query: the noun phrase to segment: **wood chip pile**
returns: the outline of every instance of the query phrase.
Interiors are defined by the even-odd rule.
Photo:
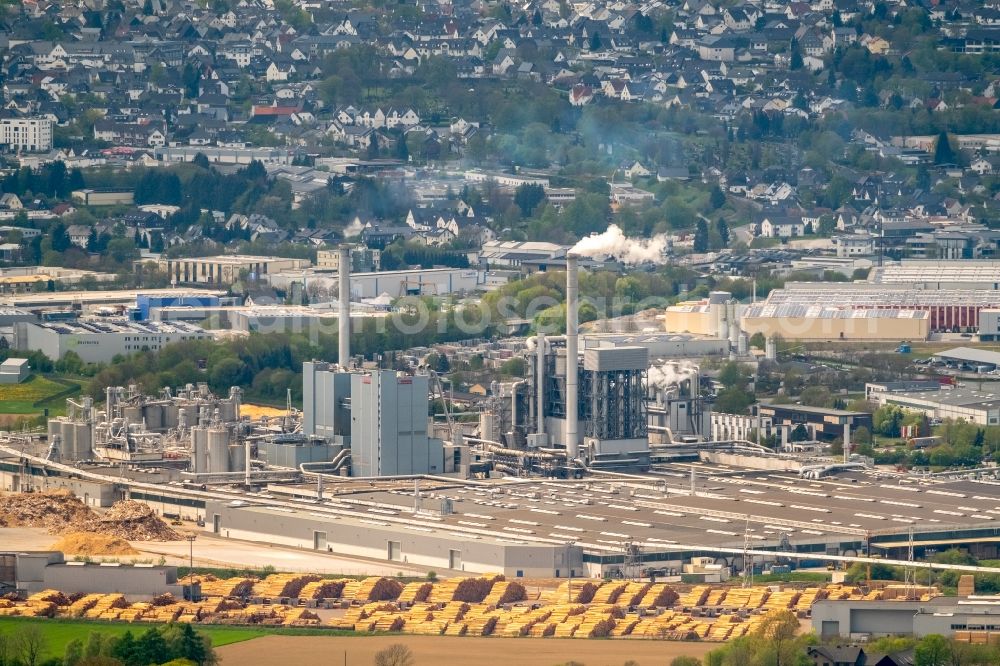
[[[40,493],[0,493],[0,527],[43,527],[54,533],[60,533],[69,530],[80,530],[82,526],[95,518],[96,514],[68,491],[52,491]]]
[[[85,531],[96,532],[109,535],[130,541],[176,541],[183,537],[165,524],[147,504],[129,500],[116,503],[106,512],[79,526]]]
[[[132,547],[128,542],[123,539],[105,534],[100,534],[92,532],[68,532],[60,540],[50,546],[48,549],[74,555],[105,556],[138,555],[139,551]]]

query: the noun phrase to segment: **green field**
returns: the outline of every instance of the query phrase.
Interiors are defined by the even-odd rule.
[[[140,634],[153,624],[147,623],[128,624],[77,620],[7,617],[0,617],[0,635],[13,636],[21,628],[29,624],[37,627],[43,632],[45,643],[44,658],[53,657],[61,658],[68,643],[74,639],[79,639],[85,643],[91,633],[98,632],[106,636],[119,636],[130,630],[135,635]],[[213,646],[215,647],[252,639],[274,632],[274,630],[243,627],[197,626],[197,630],[210,638]]]
[[[23,383],[6,385],[0,385],[0,414],[38,414],[45,408],[49,408],[50,414],[61,413],[64,407],[63,400],[53,400],[49,405],[47,401],[73,387],[79,391],[79,383],[65,380],[57,381],[35,374]]]

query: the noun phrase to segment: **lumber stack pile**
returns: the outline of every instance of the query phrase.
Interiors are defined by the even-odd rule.
[[[282,626],[318,626],[320,623],[320,618],[316,613],[306,608],[289,608],[282,619]]]
[[[715,606],[720,606],[727,593],[727,589],[711,589],[702,604],[698,604],[696,605]]]
[[[627,586],[627,582],[609,582],[600,586],[596,591],[590,603],[599,604],[614,604]]]
[[[647,582],[629,581],[618,599],[618,603],[629,606],[639,606],[648,591],[652,588],[653,584]]]
[[[113,611],[124,608],[128,605],[123,594],[105,594],[88,610],[84,613],[83,617],[94,619],[116,619],[118,614]]]
[[[249,596],[253,589],[257,579],[245,577],[237,577],[225,579],[217,579],[210,576],[200,578],[200,587],[202,596],[207,597],[245,597]],[[186,576],[183,580],[187,580]]]
[[[398,608],[395,604],[387,603],[371,603],[360,606],[354,606],[348,609],[344,615],[340,617],[331,618],[329,625],[334,628],[364,631],[368,631],[365,621],[372,617],[373,614],[378,613],[398,612]]]
[[[280,573],[271,575],[255,584],[252,590],[252,596],[272,599],[277,598],[291,598],[298,597],[303,587],[308,583],[320,580],[320,576],[312,574],[301,574]]]
[[[507,637],[512,637],[525,636],[529,634],[532,628],[540,624],[547,626],[544,621],[548,620],[552,613],[550,609],[543,607],[534,609],[511,620],[504,628],[500,635]]]
[[[360,582],[356,590],[351,598],[357,601],[388,601],[395,600],[400,596],[403,586],[400,582],[394,579],[381,577],[369,577]],[[347,588],[351,586],[350,582],[344,589],[344,595],[347,599]]]
[[[488,595],[482,600],[484,604],[496,606],[512,603],[525,600],[527,596],[526,590],[520,582],[514,581],[499,581],[494,584]]]
[[[703,585],[693,586],[691,590],[679,596],[676,601],[675,605],[682,608],[688,608],[705,605],[707,598],[712,590],[709,586]]]
[[[65,611],[65,616],[76,618],[82,617],[86,611],[90,610],[104,595],[98,594],[88,594],[73,602]]]
[[[498,613],[483,606],[477,606],[470,609],[463,619],[466,629],[465,635],[483,636],[487,636],[491,635],[496,625],[498,618]]]
[[[559,585],[554,591],[550,591],[543,597],[543,603],[550,604],[575,603],[590,603],[599,586],[591,581],[571,580],[567,580]]]
[[[753,587],[749,588],[733,588],[728,591],[723,605],[727,607],[754,610],[762,606],[770,593],[768,589],[763,587]]]
[[[572,636],[577,638],[608,637],[615,626],[617,620],[625,615],[620,607],[608,604],[591,606],[582,616],[582,621]]]
[[[639,617],[635,615],[630,614],[616,623],[610,634],[611,637],[622,637],[630,635],[633,630],[639,621]]]
[[[653,583],[636,605],[643,608],[666,607],[672,607],[678,600],[679,596],[677,592],[665,583]]]
[[[770,593],[763,605],[760,607],[766,610],[781,610],[794,608],[800,596],[798,591],[794,589],[787,589]]]
[[[407,603],[426,602],[434,587],[433,583],[427,582],[411,582],[404,586],[397,600],[401,603]]]
[[[825,591],[822,591],[824,596],[820,596],[821,588],[810,587],[802,590],[800,595],[794,606],[794,610],[799,613],[809,612],[814,602],[825,597]]]

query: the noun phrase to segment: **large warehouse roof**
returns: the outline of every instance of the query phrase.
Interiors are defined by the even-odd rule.
[[[750,305],[744,313],[744,318],[756,318],[761,317],[768,318],[855,319],[889,318],[896,319],[925,319],[929,316],[926,311],[907,309],[863,309],[851,307],[840,307],[832,305],[812,305],[795,303],[777,304],[766,303],[758,305]]]
[[[992,283],[1000,286],[1000,261],[982,260],[944,261],[928,260],[905,260],[900,263],[873,268],[868,278],[869,283],[880,284],[973,283]]]
[[[934,353],[934,357],[948,360],[952,360],[965,362],[1000,366],[1000,353],[988,350],[965,347],[959,347],[948,350]]]
[[[946,306],[995,307],[1000,306],[1000,291],[981,289],[919,289],[908,286],[861,283],[786,283],[785,288],[772,290],[766,302],[771,304],[828,305],[838,307],[882,307],[903,309],[917,307]]]

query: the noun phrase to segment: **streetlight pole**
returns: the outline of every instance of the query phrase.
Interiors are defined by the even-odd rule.
[[[193,595],[193,544],[197,537],[193,534],[188,534],[185,538],[189,544],[189,586],[191,586],[192,590],[191,594]]]

